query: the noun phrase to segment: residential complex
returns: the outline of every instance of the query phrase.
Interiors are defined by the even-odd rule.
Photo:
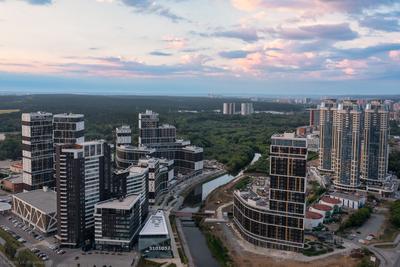
[[[233,115],[237,112],[236,111],[235,103],[224,103],[223,106],[223,114],[226,115]]]
[[[253,103],[249,102],[250,103],[241,103],[241,115],[245,116],[248,115],[253,114],[254,112]]]
[[[33,113],[22,113],[22,146],[23,168],[23,178],[24,188],[27,190],[33,190],[41,188],[44,186],[54,186],[53,169],[53,116],[51,113],[39,112]]]
[[[236,190],[234,193],[234,203],[233,214],[235,224],[242,235],[247,241],[258,246],[277,249],[295,251],[300,251],[304,245],[304,222],[306,207],[305,200],[306,182],[307,142],[305,138],[298,137],[293,133],[286,133],[271,136],[270,159],[270,179],[262,182],[251,185],[251,188],[242,191]]]
[[[319,160],[319,170],[332,176],[334,185],[336,189],[348,191],[366,191],[384,194],[390,194],[394,189],[391,177],[388,173],[388,165],[389,149],[388,145],[389,127],[389,113],[387,105],[381,101],[373,100],[366,103],[359,103],[359,101],[346,100],[338,101],[331,99],[322,101],[319,110],[320,114],[319,137],[320,135]]]

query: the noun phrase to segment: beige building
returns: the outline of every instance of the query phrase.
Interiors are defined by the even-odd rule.
[[[360,171],[361,129],[362,113],[357,104],[352,101],[342,101],[333,112],[333,126],[332,159],[333,181],[335,188],[352,191],[356,190],[360,185]]]
[[[333,123],[333,110],[336,106],[336,100],[330,99],[326,99],[321,103],[319,111],[319,128],[320,132],[319,149],[319,169],[323,171],[328,171],[328,172],[332,171],[332,160],[331,156],[332,152],[332,145]]]
[[[366,182],[369,185],[378,185],[385,181],[388,175],[388,156],[389,151],[388,147],[389,123],[389,113],[381,102],[377,101],[374,101],[367,105],[364,113],[363,134],[361,162],[361,180]]]

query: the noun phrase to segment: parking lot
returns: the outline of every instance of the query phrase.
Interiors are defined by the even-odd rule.
[[[60,262],[64,259],[68,252],[72,252],[63,249],[59,251],[56,241],[54,237],[46,237],[42,235],[39,231],[34,230],[32,226],[29,226],[16,216],[10,213],[5,215],[0,215],[0,226],[5,230],[10,233],[13,237],[33,252],[40,258],[46,262],[46,266],[57,266],[53,265]]]
[[[96,251],[84,252],[80,249],[58,248],[57,241],[54,236],[45,237],[38,231],[34,230],[23,223],[22,219],[10,213],[4,215],[0,215],[0,226],[9,232],[15,239],[19,239],[22,244],[36,254],[38,257],[43,259],[47,267],[64,266],[66,267],[78,265],[82,267],[93,267],[94,265],[111,267],[114,266],[122,267],[126,266],[130,266],[133,261],[139,257],[135,252],[125,253],[127,252],[121,253],[101,251]]]

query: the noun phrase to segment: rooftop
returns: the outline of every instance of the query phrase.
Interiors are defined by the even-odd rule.
[[[321,214],[314,212],[310,211],[306,211],[306,219],[321,219],[323,218],[322,214]]]
[[[155,214],[150,216],[150,217],[141,231],[139,235],[141,236],[152,235],[169,235],[168,230],[164,213],[162,210],[158,210]]]
[[[22,174],[18,175],[12,175],[4,179],[14,184],[16,184],[23,183],[23,179]]]
[[[332,209],[333,208],[327,205],[321,204],[315,204],[311,206],[313,207],[312,208],[323,211],[331,211]]]
[[[365,195],[357,193],[350,194],[342,192],[339,192],[337,191],[329,194],[333,197],[335,197],[345,199],[347,199],[355,201],[359,201],[363,198],[365,198]]]
[[[337,199],[327,196],[323,196],[321,200],[326,203],[332,204],[336,205],[341,204],[341,201]]]
[[[48,189],[36,189],[38,190],[29,191],[20,193],[13,195],[13,197],[21,200],[33,206],[43,212],[47,214],[54,213],[56,213],[57,209],[57,195],[55,191]]]
[[[57,118],[82,118],[85,116],[82,114],[67,113],[64,113],[60,114],[55,114],[54,117]]]
[[[203,148],[195,146],[187,146],[183,148],[183,150],[192,151],[190,152],[198,153],[203,152]]]
[[[141,175],[146,173],[148,170],[148,168],[146,167],[134,166],[132,166],[127,169],[129,169],[129,173],[132,174],[137,174]]]
[[[124,198],[117,198],[100,202],[95,205],[95,208],[108,209],[128,210],[132,208],[135,203],[140,199],[139,195],[134,194],[127,196]]]

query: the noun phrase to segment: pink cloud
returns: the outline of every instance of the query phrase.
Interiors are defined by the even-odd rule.
[[[373,0],[325,0],[281,0],[277,1],[273,0],[231,0],[232,5],[236,8],[243,11],[254,11],[260,8],[272,9],[283,11],[290,11],[294,13],[309,14],[323,14],[331,12],[339,12],[348,13],[357,12],[365,9],[383,5],[389,5],[394,3],[390,0],[379,0],[381,1]]]
[[[338,61],[334,61],[328,60],[327,68],[330,69],[337,69],[343,72],[346,76],[350,77],[351,76],[355,76],[361,74],[364,70],[368,68],[368,64],[366,60],[354,60],[345,59]]]
[[[393,51],[389,51],[389,56],[392,60],[399,61],[400,61],[400,50],[391,50]]]
[[[163,38],[163,41],[167,43],[167,48],[172,49],[174,49],[179,50],[185,48],[187,44],[187,40],[184,38],[172,36],[167,36]]]

